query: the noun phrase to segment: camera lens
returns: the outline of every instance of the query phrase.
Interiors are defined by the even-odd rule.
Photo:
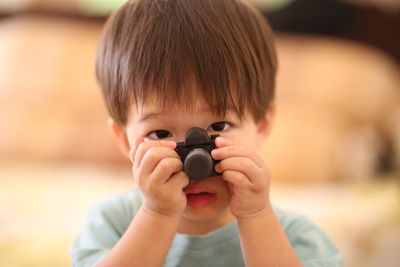
[[[213,166],[213,161],[210,154],[205,150],[201,148],[196,148],[191,151],[190,152],[186,158],[184,164],[184,170],[187,174],[190,179],[197,180],[201,180],[208,177],[211,174]]]

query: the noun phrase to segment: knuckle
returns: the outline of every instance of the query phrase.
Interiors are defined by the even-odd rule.
[[[223,172],[222,176],[225,178],[236,178],[236,176],[234,172],[229,170],[228,170],[224,172]]]
[[[248,170],[254,167],[250,159],[246,158],[242,161],[242,167],[246,170]]]
[[[233,151],[233,147],[231,146],[227,146],[223,148],[223,150],[225,155],[231,155]]]
[[[246,184],[247,177],[241,173],[236,171],[227,171],[226,174],[226,176],[230,177],[234,180],[237,185],[242,186]]]
[[[185,182],[187,182],[187,184],[189,183],[189,179],[187,175],[184,171],[180,171],[176,173],[176,175],[178,178],[179,179]]]
[[[226,161],[224,160],[220,161],[218,164],[218,168],[220,172],[224,171],[226,168]]]
[[[146,156],[146,157],[148,160],[153,162],[153,161],[157,160],[158,156],[157,151],[154,150],[156,149],[149,149],[148,151],[147,149]]]
[[[172,159],[173,161],[172,160],[173,164],[177,167],[175,168],[182,169],[183,167],[183,162],[179,159],[173,158],[175,159]]]
[[[158,169],[159,167],[162,172],[166,172],[169,168],[170,164],[168,159],[162,159],[158,164]]]
[[[247,178],[245,175],[239,172],[235,172],[235,174],[238,180],[242,183],[246,182]]]

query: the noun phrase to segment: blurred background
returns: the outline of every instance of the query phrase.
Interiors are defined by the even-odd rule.
[[[400,239],[400,0],[253,0],[270,22],[275,31],[279,63],[277,94],[277,116],[272,134],[260,151],[272,169],[271,199],[274,205],[296,213],[305,214],[325,230],[344,255],[346,267],[384,267],[398,266]],[[94,54],[106,16],[126,1],[117,0],[0,0],[0,266],[71,266],[68,249],[82,227],[90,207],[104,197],[126,191],[134,187],[129,162],[121,153],[107,125],[107,113],[94,77]]]

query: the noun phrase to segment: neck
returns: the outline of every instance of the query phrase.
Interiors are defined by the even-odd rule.
[[[178,227],[178,233],[182,234],[195,235],[203,235],[220,228],[235,221],[236,219],[232,214],[228,208],[226,212],[215,218],[199,219],[186,216],[182,216],[179,222]]]

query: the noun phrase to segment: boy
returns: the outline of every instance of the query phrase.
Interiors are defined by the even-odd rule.
[[[123,195],[111,197],[93,208],[84,229],[71,248],[71,254],[74,266],[208,266],[343,266],[341,255],[323,232],[306,219],[273,208],[269,199],[270,175],[266,163],[255,151],[269,133],[274,115],[273,99],[276,68],[276,58],[271,31],[266,22],[257,11],[239,0],[140,0],[126,3],[107,22],[97,55],[96,71],[111,118],[111,125],[132,163],[133,176],[139,188]],[[211,152],[212,159],[220,161],[215,166],[215,171],[223,174],[198,181],[189,179],[183,168],[183,164],[175,149],[176,143],[184,140],[186,132],[193,127],[203,128],[209,135],[220,134],[215,140],[216,149]]]

